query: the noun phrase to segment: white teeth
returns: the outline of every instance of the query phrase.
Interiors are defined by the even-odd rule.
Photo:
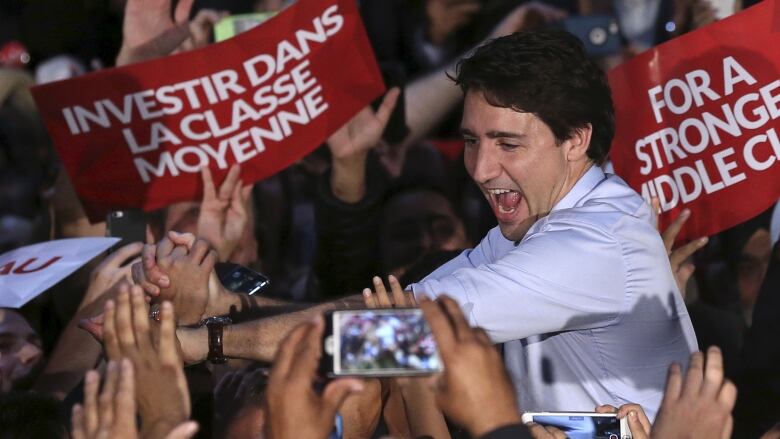
[[[499,195],[504,193],[513,192],[513,191],[506,189],[487,189],[487,192],[494,195]]]

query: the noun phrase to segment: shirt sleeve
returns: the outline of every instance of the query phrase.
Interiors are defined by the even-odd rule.
[[[473,326],[482,326],[496,343],[560,331],[594,328],[610,325],[618,319],[625,303],[626,270],[621,246],[613,236],[602,228],[591,224],[568,221],[558,221],[554,224],[549,224],[498,259],[480,265],[464,264],[456,270],[438,276],[438,271],[419,283],[412,286],[416,295],[438,296],[445,293],[458,301]]]

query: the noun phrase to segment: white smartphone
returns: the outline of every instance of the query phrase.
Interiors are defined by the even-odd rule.
[[[521,419],[523,423],[535,422],[542,425],[555,427],[565,433],[569,439],[632,439],[626,418],[618,419],[615,413],[575,412],[527,412],[522,415]]]
[[[416,308],[395,308],[387,309],[349,310],[335,311],[325,315],[326,326],[323,337],[323,355],[321,361],[321,370],[325,376],[333,377],[344,376],[371,376],[375,377],[392,376],[424,375],[440,372],[442,367],[433,335],[420,309]]]

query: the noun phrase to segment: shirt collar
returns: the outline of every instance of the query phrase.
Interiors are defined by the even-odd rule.
[[[598,165],[592,164],[589,170],[579,179],[568,193],[552,208],[550,212],[573,207],[587,194],[592,190],[601,182],[606,179],[606,175]]]

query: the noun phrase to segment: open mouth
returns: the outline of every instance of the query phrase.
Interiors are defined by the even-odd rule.
[[[517,219],[517,216],[520,212],[523,201],[523,195],[518,191],[508,189],[494,188],[492,189],[485,189],[489,195],[490,203],[499,222],[512,222]]]

